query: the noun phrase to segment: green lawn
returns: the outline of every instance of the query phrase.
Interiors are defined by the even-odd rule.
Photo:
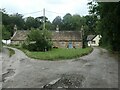
[[[54,49],[50,50],[52,51],[42,52],[31,52],[27,50],[23,50],[29,57],[42,60],[53,60],[68,59],[77,58],[81,56],[89,54],[92,50],[92,48],[88,47],[89,48],[81,49],[83,48],[71,49],[64,48]]]

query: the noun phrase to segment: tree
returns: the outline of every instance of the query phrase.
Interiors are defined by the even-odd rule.
[[[9,40],[11,36],[11,33],[8,31],[6,29],[4,25],[2,25],[2,39],[7,40]]]
[[[2,23],[0,23],[0,53],[2,49]],[[1,17],[1,14],[0,16]],[[0,18],[0,19],[1,19],[2,18]]]
[[[97,21],[97,17],[93,15],[87,15],[86,17],[85,15],[86,22],[85,22],[88,27],[87,35],[88,34],[97,34],[96,27]]]
[[[26,28],[30,30],[32,28],[34,28],[35,23],[35,19],[32,17],[27,17],[25,23]]]
[[[54,25],[49,21],[48,20],[45,24],[45,28],[48,30],[55,30],[54,27]]]
[[[19,30],[23,29],[24,25],[24,20],[22,15],[17,13],[16,14],[12,14],[12,15],[7,14],[5,10],[1,10],[0,12],[2,13],[2,23],[6,29],[6,31],[10,32],[11,36],[13,35],[14,31],[13,27],[14,29],[14,25],[17,25],[17,27]]]
[[[61,28],[62,30],[62,20],[60,16],[57,16],[52,22],[52,24],[54,25],[54,29],[55,31],[58,24],[60,30]]]
[[[42,24],[42,22],[37,18],[35,18],[34,28],[39,28]]]
[[[85,26],[85,18],[80,16],[81,15],[76,14],[72,16],[72,20],[73,30],[77,31],[75,30],[81,30],[81,28],[84,24]]]
[[[67,13],[63,18],[63,30],[73,30],[73,26],[72,23],[73,25],[72,20],[72,15],[69,13]]]
[[[62,26],[63,30],[73,30],[71,31],[81,30],[82,25],[85,25],[85,18],[80,16],[81,15],[75,14],[72,16],[71,14],[67,13],[63,18],[63,22],[62,20],[63,25]]]
[[[32,28],[39,28],[40,27],[42,23],[37,16],[37,18],[36,18],[29,16],[31,17],[27,17],[25,21],[25,28],[29,30]]]
[[[42,30],[36,29],[38,30],[33,29],[33,31],[32,29],[28,35],[27,42],[28,42],[25,46],[25,44],[22,46],[27,47],[28,50],[33,51],[46,51],[51,50],[52,47],[51,34],[48,30]]]
[[[41,29],[43,29],[44,20],[44,16],[40,16],[40,17],[35,18],[42,23],[41,24],[39,27],[39,29],[43,30]],[[45,18],[45,23],[50,21],[48,19],[46,16]]]
[[[100,3],[94,4],[90,3],[90,5],[94,8],[90,8],[90,12],[97,15],[98,16],[100,16],[100,18],[97,23],[97,29],[102,36],[101,43],[102,46],[105,46],[114,51],[120,51],[120,46],[119,48],[120,43],[120,39],[119,37],[120,29],[119,31],[120,25],[120,2],[106,2],[108,3],[102,2],[98,2]]]
[[[1,11],[0,11],[2,14],[2,25],[4,25],[0,27],[3,27],[6,31],[7,33],[7,31],[11,33],[11,36],[13,34],[13,30],[12,29],[14,28],[10,26],[11,22],[10,17],[6,12],[5,9],[1,9]]]
[[[18,30],[19,30],[23,29],[24,25],[24,22],[23,15],[17,13],[15,14],[10,15],[10,23],[9,24],[13,29],[14,25],[17,25]]]

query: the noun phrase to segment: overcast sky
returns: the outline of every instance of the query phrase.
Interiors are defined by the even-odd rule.
[[[60,16],[62,17],[67,13],[71,13],[73,16],[73,14],[77,14],[82,15],[80,16],[87,15],[88,13],[88,8],[87,3],[91,0],[0,0],[1,6],[1,8],[5,8],[7,12],[7,13],[11,14],[16,13],[23,14],[25,18],[26,17],[30,16],[37,17],[42,16],[43,14],[43,12],[41,10],[43,10],[44,7],[46,11],[46,18],[47,16],[49,20],[52,21],[56,16]],[[36,13],[28,14],[27,13],[35,12],[37,11],[41,11],[41,12]],[[53,12],[48,12],[48,11],[52,11]]]

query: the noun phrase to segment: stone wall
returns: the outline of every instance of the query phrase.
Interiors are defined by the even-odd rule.
[[[67,48],[69,44],[69,41],[53,41],[53,47],[63,48]],[[73,47],[78,48],[82,48],[82,42],[74,41],[75,42],[71,42]]]
[[[11,44],[18,45],[20,45],[24,43],[24,41],[11,41]]]
[[[69,42],[70,41],[53,41],[53,47],[64,48],[68,48]],[[78,48],[82,48],[82,42],[80,41],[71,41],[73,47]],[[18,45],[20,45],[24,43],[24,41],[11,41],[11,44]]]

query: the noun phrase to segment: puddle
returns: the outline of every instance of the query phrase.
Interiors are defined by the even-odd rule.
[[[15,74],[14,69],[7,69],[7,72],[3,74],[2,75],[2,81],[5,82],[7,77],[13,76]]]
[[[90,63],[86,63],[85,66],[94,66]]]
[[[21,59],[20,61],[23,62],[21,61],[25,61],[25,59]]]
[[[85,79],[86,78],[82,75],[78,74],[79,75],[75,74],[71,74],[69,75],[62,75],[62,77],[54,80],[50,82],[50,83],[43,86],[43,88],[78,88],[82,87],[82,83]]]

